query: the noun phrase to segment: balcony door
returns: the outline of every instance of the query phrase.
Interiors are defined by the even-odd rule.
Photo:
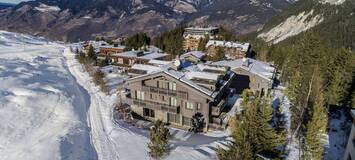
[[[154,118],[155,116],[155,111],[151,109],[145,108],[143,108],[143,116]]]

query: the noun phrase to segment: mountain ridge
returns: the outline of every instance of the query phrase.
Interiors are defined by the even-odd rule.
[[[23,2],[10,9],[5,9],[0,12],[0,29],[18,32],[28,33],[66,41],[73,41],[91,39],[97,36],[113,37],[122,36],[127,36],[139,32],[146,32],[151,35],[156,35],[162,32],[176,27],[180,25],[196,25],[200,26],[217,25],[222,25],[238,34],[244,34],[249,33],[261,28],[272,16],[278,13],[291,4],[291,2],[284,0],[268,0],[264,1],[256,0],[237,0],[233,1],[227,0],[138,0],[90,0],[86,1],[80,0],[37,0],[35,1]]]

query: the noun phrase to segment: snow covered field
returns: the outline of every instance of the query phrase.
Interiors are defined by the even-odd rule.
[[[149,159],[147,145],[149,139],[147,131],[133,127],[123,123],[115,124],[112,119],[112,108],[117,99],[114,94],[110,96],[103,94],[92,82],[89,76],[75,59],[68,46],[24,35],[0,31],[0,120],[0,159],[13,160],[23,159],[27,160],[50,159],[81,159],[88,160],[92,159],[113,160],[117,159],[124,160],[140,160]],[[216,159],[215,150],[218,146],[224,147],[228,142],[228,135],[224,132],[217,132],[204,135],[196,135],[185,131],[172,129],[171,152],[167,159],[185,160],[204,159]],[[114,79],[120,77],[114,76],[107,78]]]
[[[90,128],[88,128],[86,114],[90,102],[88,93],[81,87],[77,84],[75,79],[69,72],[65,59],[61,54],[65,46],[52,43],[48,43],[42,39],[34,38],[13,34],[6,32],[0,32],[0,117],[1,121],[0,126],[0,159],[12,160],[25,159],[98,159],[95,150],[92,146],[90,139]]]

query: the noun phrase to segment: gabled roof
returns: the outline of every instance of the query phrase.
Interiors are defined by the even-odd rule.
[[[237,68],[240,68],[245,70],[249,72],[257,75],[269,81],[273,81],[271,80],[275,77],[274,76],[276,69],[269,64],[265,62],[264,62],[249,58],[245,58],[243,61],[243,59],[231,60],[227,60],[215,62],[211,63],[214,65],[225,66],[229,66],[233,70]],[[247,62],[244,61],[247,61],[248,65],[248,66],[242,64]]]
[[[206,54],[200,51],[190,51],[192,52],[183,53],[185,54],[181,55],[181,58],[186,58],[188,56],[193,56],[199,59],[202,59],[205,55]]]
[[[133,69],[145,71],[148,73],[151,73],[161,70],[163,70],[159,67],[151,65],[139,64],[135,64],[130,68]]]
[[[150,52],[134,51],[127,51],[125,52],[112,54],[112,56],[117,56],[131,58],[137,58],[149,60],[156,59],[163,57],[168,56],[168,54],[155,52]]]
[[[213,91],[212,91],[198,85],[192,81],[188,79],[184,73],[177,71],[173,69],[163,69],[165,70],[156,71],[149,74],[147,74],[131,78],[126,82],[132,82],[143,79],[146,77],[155,76],[162,74],[169,76],[186,85],[194,89],[198,92],[202,93],[211,99],[213,99],[219,94],[215,94],[219,92]]]

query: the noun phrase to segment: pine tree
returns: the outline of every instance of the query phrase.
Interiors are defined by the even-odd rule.
[[[96,61],[97,59],[97,58],[96,54],[92,45],[90,45],[89,48],[87,55],[87,57],[91,60]]]
[[[202,132],[203,132],[203,130],[205,126],[205,121],[202,114],[198,112],[194,115],[193,116],[191,120],[192,126],[190,129],[190,131],[195,133]]]
[[[155,121],[153,126],[150,129],[150,142],[148,143],[149,153],[151,156],[152,157],[157,159],[161,158],[168,153],[169,149],[169,144],[168,144],[170,136],[169,130],[166,126],[161,120],[156,120],[158,121]]]
[[[299,121],[300,122],[301,107],[301,102],[300,102],[302,94],[303,94],[302,89],[302,82],[303,82],[301,73],[298,71],[296,71],[290,80],[290,81],[286,90],[286,93],[285,93],[289,99],[291,103],[291,109],[292,115],[291,123],[291,127],[294,131]]]
[[[279,154],[275,147],[284,145],[284,139],[282,136],[278,135],[276,131],[271,127],[270,123],[272,118],[272,114],[271,107],[267,101],[257,98],[247,103],[245,110],[245,112],[240,120],[236,120],[231,124],[232,136],[234,140],[233,144],[229,146],[229,150],[219,149],[218,155],[220,159],[230,160],[234,160],[235,158],[246,159],[255,159],[259,155],[265,154],[277,156]]]
[[[310,119],[307,125],[307,131],[305,137],[305,144],[303,148],[304,152],[304,159],[309,160],[322,160],[324,142],[321,140],[323,139],[325,134],[326,134],[327,122],[328,119],[326,109],[324,105],[324,99],[322,94],[320,94],[317,98],[315,103],[312,108],[312,111],[310,111]]]

